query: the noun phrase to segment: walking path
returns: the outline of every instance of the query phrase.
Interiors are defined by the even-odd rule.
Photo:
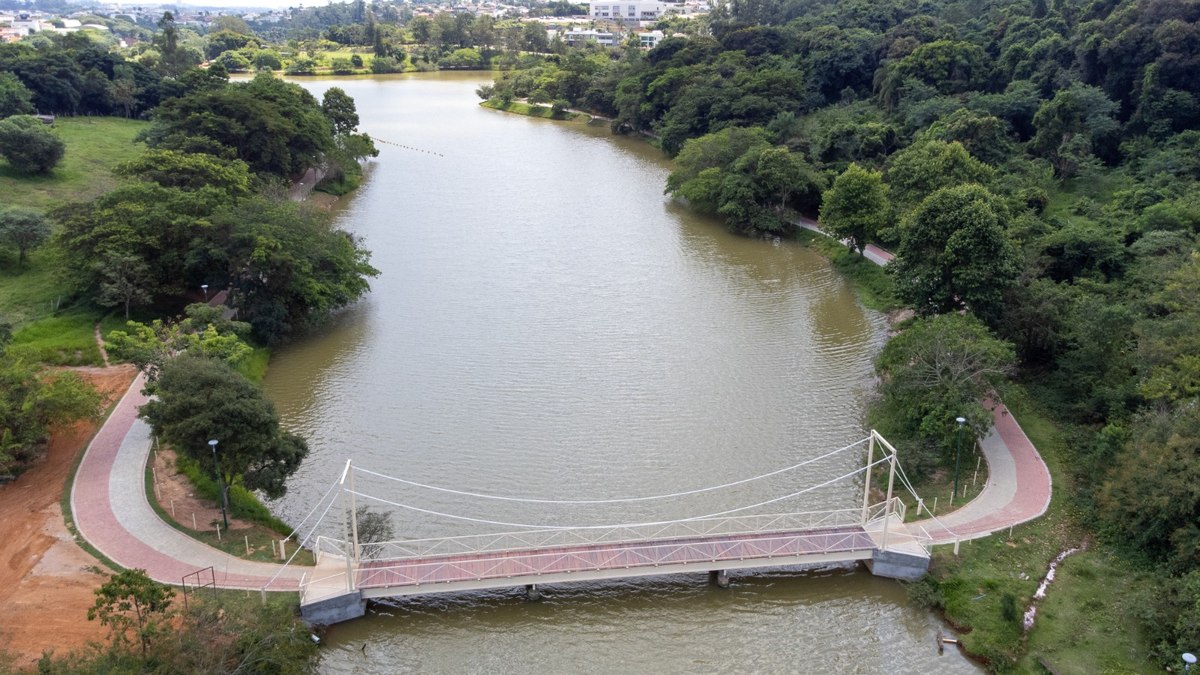
[[[150,577],[162,583],[180,584],[183,577],[202,568],[213,567],[217,587],[258,590],[282,569],[271,590],[296,590],[305,568],[287,567],[277,564],[242,560],[199,542],[165,523],[148,504],[145,487],[145,471],[152,444],[149,425],[137,418],[137,410],[148,399],[141,391],[145,383],[143,375],[139,375],[90,444],[76,473],[71,494],[71,506],[76,526],[83,538],[108,558],[123,567],[145,569]]]
[[[177,585],[185,575],[213,566],[217,585],[222,588],[259,589],[278,573],[271,590],[296,590],[306,569],[239,559],[195,540],[163,522],[148,504],[145,488],[145,471],[152,444],[150,427],[136,416],[138,408],[148,400],[142,392],[145,377],[139,374],[90,444],[76,473],[71,495],[71,506],[79,533],[95,548],[122,567],[145,569],[152,579]],[[988,484],[974,500],[957,510],[939,517],[908,524],[914,532],[923,527],[935,545],[981,537],[1036,518],[1047,512],[1052,493],[1052,479],[1044,461],[1005,406],[994,405],[994,428],[979,443],[989,467]],[[893,258],[889,252],[869,246],[867,257],[882,266]],[[814,221],[802,219],[796,224],[824,235]]]
[[[983,537],[1044,515],[1049,506],[1052,493],[1052,478],[1044,462],[1015,419],[1002,404],[994,404],[994,426],[979,443],[988,464],[988,482],[980,494],[965,506],[941,516],[908,524],[911,530],[919,532],[922,527],[931,537],[934,545]]]
[[[1040,517],[1048,509],[1052,494],[1052,478],[1042,458],[1005,405],[988,401],[993,408],[994,427],[979,442],[989,468],[988,483],[977,497],[961,508],[940,517],[909,523],[913,532],[924,528],[936,545],[982,537]],[[884,267],[894,259],[894,254],[869,243],[863,251],[864,258]],[[824,236],[828,236],[820,227],[818,221],[798,216],[793,224]]]

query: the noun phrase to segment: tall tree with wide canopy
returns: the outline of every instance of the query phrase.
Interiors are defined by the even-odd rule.
[[[194,458],[205,471],[216,475],[209,440],[218,440],[217,451],[222,477],[227,487],[239,481],[248,489],[261,491],[271,498],[280,498],[286,493],[288,477],[295,472],[309,451],[304,439],[280,428],[278,414],[260,389],[221,360],[185,354],[168,362],[161,370],[156,391],[157,397],[142,407],[139,414],[149,422],[156,434],[174,445],[176,450]]]
[[[861,253],[865,246],[888,221],[890,209],[886,186],[883,182],[881,173],[864,169],[853,162],[847,169],[835,179],[831,188],[825,192],[820,212],[821,223],[826,232],[837,238],[850,240],[852,247]]]
[[[902,225],[902,239],[897,258],[888,268],[895,275],[897,296],[923,314],[938,314],[967,308],[986,321],[996,321],[1001,313],[1004,292],[1016,279],[1020,271],[1019,258],[1005,231],[1006,208],[1001,200],[979,185],[965,185],[939,190],[925,199]]]

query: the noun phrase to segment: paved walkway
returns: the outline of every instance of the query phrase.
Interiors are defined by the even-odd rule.
[[[994,428],[979,442],[989,469],[988,483],[977,497],[961,508],[938,517],[907,524],[915,533],[923,527],[936,545],[982,537],[1034,519],[1044,514],[1049,506],[1052,493],[1052,478],[1042,458],[1006,407],[989,401],[986,405],[993,406]],[[869,243],[862,254],[877,265],[884,266],[894,259],[894,254]],[[792,222],[803,228],[828,237],[816,221],[802,216]]]
[[[979,443],[988,465],[988,482],[980,494],[961,508],[937,517],[907,524],[912,531],[923,529],[931,536],[935,545],[983,537],[1044,515],[1049,506],[1052,493],[1052,478],[1044,462],[1015,419],[1002,404],[989,404],[994,406],[994,427]]]
[[[203,568],[213,566],[217,585],[222,588],[259,589],[283,568],[271,590],[295,590],[306,568],[242,560],[199,542],[163,522],[148,504],[145,488],[145,471],[152,444],[150,427],[137,417],[137,409],[148,399],[141,393],[145,377],[139,374],[88,447],[76,474],[71,493],[71,505],[76,525],[82,537],[107,557],[123,567],[145,569],[151,578],[163,583],[180,584],[183,576]]]

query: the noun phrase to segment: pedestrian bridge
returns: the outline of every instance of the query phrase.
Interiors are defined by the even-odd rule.
[[[429,513],[435,512],[388,501],[354,489],[356,472],[401,481],[356,467],[348,461],[326,513],[340,497],[346,509],[346,535],[340,538],[319,535],[311,542],[317,564],[300,583],[302,616],[311,623],[331,624],[361,616],[369,599],[518,587],[537,597],[542,585],[687,573],[708,572],[716,583],[724,585],[731,571],[863,561],[875,575],[908,580],[918,579],[928,570],[930,536],[922,527],[914,531],[905,523],[906,505],[893,493],[898,467],[895,450],[874,431],[869,438],[814,459],[766,475],[672,495],[602,500],[559,500],[571,504],[646,501],[727,488],[799,468],[834,454],[868,446],[866,465],[850,473],[791,494],[717,514],[658,522],[574,527],[531,527],[491,534],[379,542],[360,542],[357,529],[358,499],[364,499]],[[848,509],[760,515],[735,513],[787,499],[862,474],[862,506]],[[871,474],[886,471],[886,494],[881,501],[871,502]],[[423,487],[512,501],[556,502],[551,500],[480,495],[430,486]],[[484,523],[501,522],[472,518],[461,518]]]

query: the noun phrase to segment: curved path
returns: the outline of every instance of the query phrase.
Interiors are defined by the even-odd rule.
[[[1041,456],[1004,405],[987,401],[993,408],[994,426],[979,443],[989,467],[988,483],[977,497],[959,509],[939,517],[909,523],[910,529],[924,528],[936,545],[982,537],[1044,515],[1049,506],[1052,494],[1052,478]],[[863,256],[877,265],[885,266],[894,259],[894,254],[869,243],[863,250]],[[791,221],[802,228],[827,237],[817,221],[802,216]]]
[[[258,590],[282,570],[270,590],[296,590],[305,569],[277,564],[242,560],[197,541],[163,522],[148,503],[145,488],[145,471],[152,443],[150,427],[137,417],[137,409],[148,400],[142,392],[145,377],[139,374],[87,448],[75,476],[71,494],[71,506],[76,526],[82,537],[107,557],[122,567],[145,569],[150,577],[160,582],[179,585],[184,576],[203,568],[213,567],[217,587]]]
[[[123,567],[145,569],[151,578],[164,583],[179,584],[185,575],[212,566],[218,587],[258,590],[279,573],[270,590],[296,590],[306,569],[275,564],[241,560],[191,538],[163,522],[148,504],[145,489],[145,470],[152,442],[149,426],[137,417],[137,410],[148,398],[141,392],[145,378],[139,374],[90,444],[76,473],[70,498],[76,526],[83,537],[103,554]],[[910,523],[911,529],[924,528],[935,545],[982,537],[1041,516],[1047,511],[1052,493],[1052,480],[1046,465],[1015,419],[1001,403],[994,406],[994,427],[979,443],[989,467],[988,483],[977,497],[961,508],[943,516]],[[881,266],[892,259],[890,252],[870,246],[867,257]],[[815,222],[805,219],[796,224],[824,235]]]
[[[1052,479],[1047,467],[1037,451],[1014,418],[1003,404],[993,404],[994,427],[979,443],[988,465],[988,482],[979,495],[961,508],[938,517],[909,523],[909,529],[924,528],[936,545],[982,537],[1034,519],[1044,514],[1049,506],[1052,494]]]

